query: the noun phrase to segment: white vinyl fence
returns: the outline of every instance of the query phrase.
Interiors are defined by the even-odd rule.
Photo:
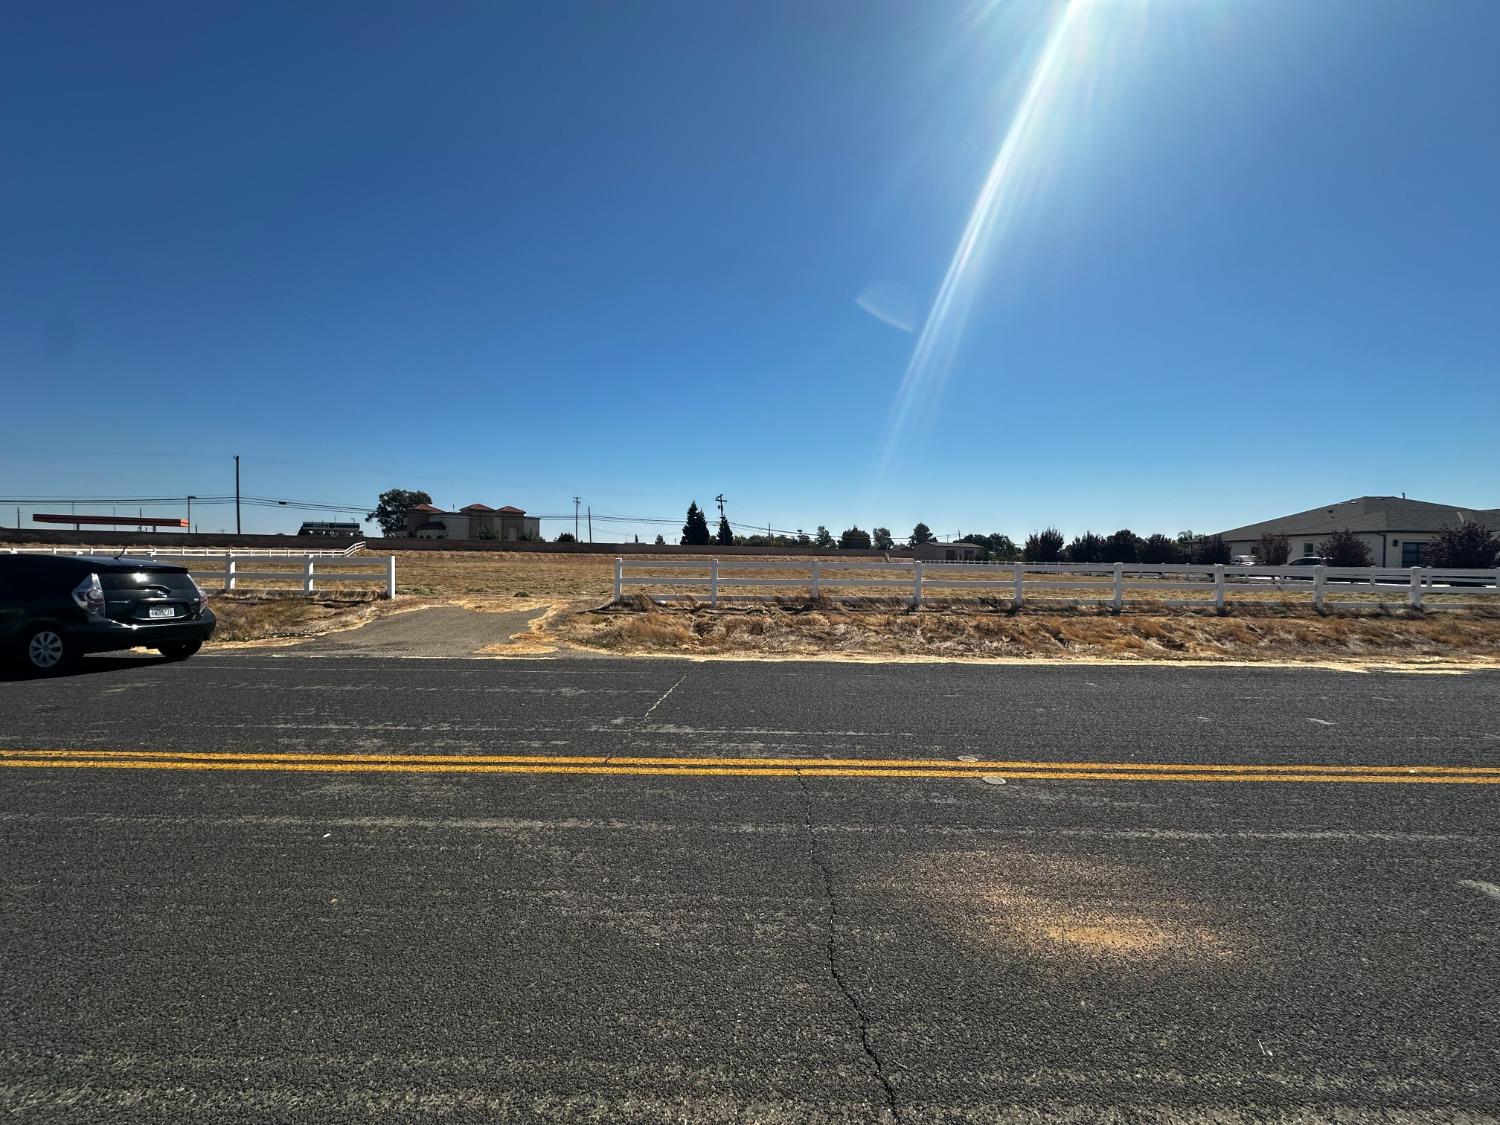
[[[638,560],[615,559],[614,598],[617,603],[631,586],[651,591],[701,591],[715,608],[724,599],[756,601],[801,594],[815,599],[840,590],[844,596],[891,596],[886,592],[899,589],[913,607],[921,607],[925,597],[1002,599],[1017,609],[1034,602],[1056,605],[1102,605],[1119,612],[1129,599],[1158,605],[1224,608],[1231,596],[1273,592],[1306,595],[1316,610],[1397,605],[1420,609],[1500,606],[1500,570],[1482,569],[1287,567],[1177,564],[953,563],[867,559],[846,561]],[[1194,592],[1196,599],[1126,598],[1129,593]],[[657,601],[695,599],[702,594],[662,592],[647,594]],[[784,588],[788,594],[733,592],[744,587],[773,591]],[[1360,594],[1360,600],[1332,600],[1340,594]],[[1454,595],[1478,600],[1452,601]]]
[[[123,551],[125,558],[151,559],[183,565],[205,589],[217,588],[225,592],[293,585],[309,595],[329,586],[374,586],[390,599],[396,596],[396,556],[355,555],[352,551],[302,552],[197,552],[142,549]],[[78,557],[117,558],[117,551],[62,549],[13,549],[11,553],[61,554]]]

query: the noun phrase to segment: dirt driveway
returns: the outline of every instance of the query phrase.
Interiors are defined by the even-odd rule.
[[[451,606],[439,606],[392,614],[358,628],[321,636],[277,650],[279,655],[316,657],[337,655],[400,658],[461,658],[473,656],[481,650],[509,642],[514,634],[526,632],[529,622],[545,611],[537,608],[501,613],[489,613]]]

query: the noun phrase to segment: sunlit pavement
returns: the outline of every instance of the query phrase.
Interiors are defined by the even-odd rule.
[[[24,1120],[1177,1121],[1496,1121],[1499,1067],[1500,675],[1419,676],[1243,669],[395,660],[241,654],[170,664],[130,658],[91,661],[82,676],[0,683],[1,1104]]]

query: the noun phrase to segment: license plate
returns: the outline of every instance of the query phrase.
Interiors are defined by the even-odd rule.
[[[169,606],[152,606],[148,608],[148,615],[150,619],[171,618],[176,617],[176,612],[175,607]]]

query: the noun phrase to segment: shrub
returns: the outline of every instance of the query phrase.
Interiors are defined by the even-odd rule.
[[[555,542],[560,543],[577,543],[576,537],[573,533],[567,532],[562,532],[556,537]]]
[[[1056,562],[1060,560],[1065,541],[1061,533],[1055,528],[1050,527],[1040,532],[1034,532],[1028,537],[1023,552],[1024,560],[1030,562]]]
[[[1290,555],[1290,542],[1285,534],[1266,532],[1261,535],[1253,551],[1255,556],[1261,564],[1273,566],[1283,566],[1288,562]]]
[[[1324,559],[1325,565],[1337,567],[1365,567],[1373,565],[1371,553],[1367,545],[1354,533],[1346,529],[1334,531],[1318,545],[1318,552]]]
[[[1496,565],[1497,555],[1500,555],[1500,539],[1485,526],[1475,521],[1467,521],[1455,528],[1443,527],[1436,538],[1423,549],[1423,560],[1428,566],[1459,568],[1489,568]]]
[[[1161,533],[1154,533],[1141,543],[1139,557],[1141,562],[1149,564],[1174,564],[1180,562],[1182,556],[1180,548],[1175,540]]]
[[[840,549],[871,549],[871,535],[855,526],[844,531],[840,536],[839,545]]]

